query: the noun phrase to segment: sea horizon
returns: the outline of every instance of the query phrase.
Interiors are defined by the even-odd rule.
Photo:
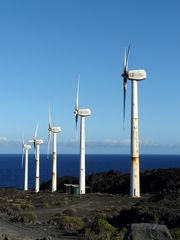
[[[86,155],[129,155],[129,156],[132,154],[128,153],[86,153]],[[180,153],[143,153],[138,156],[149,155],[169,155],[167,156],[171,155],[180,156]],[[22,157],[22,153],[0,153],[0,155],[21,155]],[[78,155],[79,157],[79,153],[57,153],[57,155]],[[47,155],[47,153],[43,153],[43,152],[39,155]],[[29,153],[29,155],[34,155],[34,153]],[[51,156],[51,154],[48,155]]]
[[[130,154],[86,154],[86,175],[89,175],[93,173],[106,172],[112,170],[119,171],[123,173],[129,173],[131,160]],[[21,168],[22,154],[15,153],[17,154],[0,154],[0,187],[11,187],[23,189],[24,181],[24,168]],[[180,155],[154,154],[140,154],[140,171],[162,168],[180,168]],[[67,176],[72,176],[79,177],[79,154],[57,154],[57,173],[58,177]],[[40,154],[40,183],[50,180],[52,175],[52,158],[50,154],[47,160],[47,154]],[[29,161],[28,165],[29,171],[28,180],[29,184],[29,188],[34,188],[35,182],[35,158],[34,154],[29,154]]]

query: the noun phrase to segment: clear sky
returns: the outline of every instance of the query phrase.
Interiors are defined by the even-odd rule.
[[[75,124],[73,112],[74,108],[78,73],[81,77],[79,102],[80,108],[91,108],[92,116],[86,119],[86,140],[88,153],[129,153],[130,131],[130,103],[131,93],[130,82],[128,82],[125,133],[123,131],[123,87],[121,74],[123,66],[124,49],[131,43],[131,50],[129,58],[129,69],[145,69],[147,73],[147,79],[139,83],[139,127],[140,149],[141,153],[168,153],[180,154],[180,77],[179,73],[180,65],[180,16],[179,12],[180,6],[180,0],[160,0],[156,1],[132,0],[52,0],[1,0],[0,5],[0,110],[0,153],[6,153],[21,152],[21,141],[23,132],[27,141],[34,135],[37,122],[39,120],[39,131],[38,136],[46,141],[42,149],[46,153],[47,145],[48,106],[50,103],[51,107],[53,125],[61,126],[63,132],[58,135],[58,153],[77,153],[79,141],[76,137]]]

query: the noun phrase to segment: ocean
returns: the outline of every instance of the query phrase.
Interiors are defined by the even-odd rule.
[[[24,169],[21,168],[21,161],[22,157],[21,154],[0,154],[0,187],[11,187],[21,189],[23,189],[24,179]],[[86,174],[88,174],[106,171],[113,170],[118,170],[122,172],[129,172],[130,166],[130,155],[101,155],[103,154],[96,155],[90,154],[92,155],[86,155]],[[141,171],[158,168],[180,168],[180,155],[140,155],[140,169]],[[71,155],[65,154],[61,155],[59,154],[57,158],[58,166],[58,176],[79,176],[79,155]],[[51,156],[47,160],[46,155],[41,154],[40,159],[40,181],[41,183],[50,179],[51,179],[52,163]],[[28,180],[29,184],[29,188],[34,188],[35,182],[35,161],[34,154],[29,154],[29,175]]]

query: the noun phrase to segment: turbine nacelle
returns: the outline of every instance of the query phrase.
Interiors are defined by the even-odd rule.
[[[131,80],[135,80],[140,81],[141,80],[145,80],[147,75],[146,74],[145,70],[129,70],[127,73],[127,79]]]
[[[27,150],[31,149],[31,145],[25,144],[24,143],[23,148]]]
[[[48,129],[50,132],[57,133],[58,133],[62,131],[60,127],[51,127]]]
[[[43,140],[41,139],[32,139],[34,140],[29,140],[29,143],[34,143],[35,145],[39,145],[43,143]]]
[[[38,145],[42,144],[43,142],[43,140],[41,139],[36,139],[36,142],[34,142]]]
[[[84,117],[92,115],[91,114],[91,110],[89,109],[79,109],[78,114],[77,112],[78,115]]]
[[[41,139],[36,139],[35,142],[36,145],[39,145],[43,143],[43,140]]]

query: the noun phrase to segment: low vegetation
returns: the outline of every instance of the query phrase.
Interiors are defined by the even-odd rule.
[[[171,234],[173,238],[173,240],[179,240],[180,238],[180,228],[176,228],[171,230]]]
[[[89,189],[92,194],[82,195],[84,196],[54,193],[48,190],[49,182],[42,185],[46,189],[37,194],[32,191],[23,191],[11,189],[0,189],[0,209],[3,213],[7,213],[8,219],[12,222],[28,223],[32,228],[34,224],[41,224],[49,225],[47,229],[53,229],[54,231],[70,233],[75,232],[78,236],[82,236],[88,240],[124,240],[124,237],[130,224],[135,223],[153,223],[166,225],[170,230],[174,240],[180,240],[180,179],[180,169],[159,169],[145,172],[141,174],[141,187],[143,195],[141,199],[130,198],[124,194],[129,194],[129,175],[121,173],[117,171],[111,171],[104,173],[92,174],[87,177],[87,184],[90,188]],[[59,191],[63,191],[63,183],[78,183],[78,179],[73,177],[63,177],[58,180]]]
[[[80,217],[70,216],[63,215],[58,217],[56,216],[57,217],[53,220],[58,224],[59,228],[59,229],[68,231],[71,230],[75,231],[76,230],[81,230],[83,228],[84,224],[83,220]]]
[[[71,209],[67,209],[63,211],[63,214],[69,216],[76,216],[77,212],[78,211],[74,208],[69,208]]]
[[[88,240],[123,240],[124,236],[127,231],[127,229],[125,228],[120,229],[116,228],[109,223],[103,216],[97,215],[93,220],[92,222],[85,226],[83,230],[85,235]]]
[[[27,220],[27,222],[31,222],[34,223],[37,219],[38,221],[38,218],[35,212],[25,212],[27,213],[23,213],[22,217],[25,219],[25,223]]]

